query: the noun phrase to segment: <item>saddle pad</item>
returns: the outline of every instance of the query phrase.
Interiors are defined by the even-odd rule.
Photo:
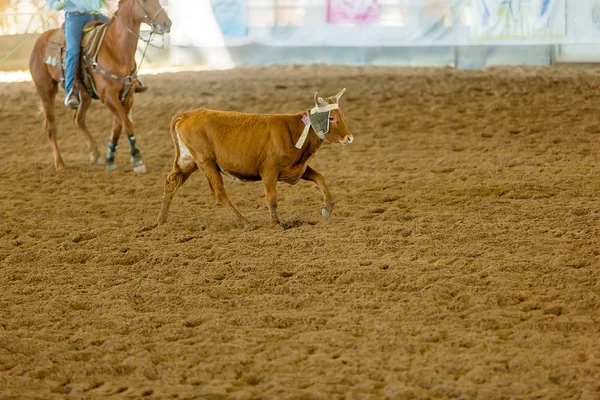
[[[61,58],[63,55],[62,49],[63,50],[65,46],[65,37],[64,33],[61,29],[57,29],[51,34],[47,44],[47,46],[44,58],[44,62],[53,66],[61,65]]]
[[[83,49],[82,56],[91,57],[96,54],[101,43],[106,29],[108,25],[99,21],[92,21],[84,26],[84,34],[82,38],[81,45]],[[50,35],[44,59],[44,63],[56,66],[62,63],[61,56],[64,60],[66,43],[65,35],[63,29],[57,29]]]

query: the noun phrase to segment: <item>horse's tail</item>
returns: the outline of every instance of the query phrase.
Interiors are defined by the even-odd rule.
[[[175,156],[173,170],[182,171],[178,164],[178,161],[180,157],[179,133],[177,129],[177,123],[181,120],[183,116],[183,112],[179,111],[173,116],[170,125],[170,131],[172,138],[173,143],[175,150]]]

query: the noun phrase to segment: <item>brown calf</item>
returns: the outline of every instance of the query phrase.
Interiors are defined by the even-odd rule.
[[[278,223],[276,185],[279,180],[294,185],[301,179],[312,181],[318,185],[323,195],[325,203],[322,213],[325,217],[330,217],[334,202],[321,174],[308,165],[325,139],[333,143],[349,144],[354,140],[343,120],[344,114],[337,104],[345,89],[335,96],[324,99],[315,94],[315,109],[295,114],[249,114],[201,109],[177,113],[171,120],[171,133],[175,149],[175,157],[172,172],[166,177],[162,206],[157,224],[165,224],[171,201],[176,191],[196,170],[201,169],[208,181],[210,192],[218,203],[225,204],[238,222],[247,220],[230,202],[224,188],[221,173],[245,181],[263,181],[267,203],[270,209],[272,222]]]

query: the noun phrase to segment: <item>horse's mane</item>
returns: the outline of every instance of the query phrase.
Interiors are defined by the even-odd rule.
[[[114,14],[117,15],[119,10],[121,9],[122,3],[124,3],[130,0],[119,0],[117,5],[117,9],[115,10]]]

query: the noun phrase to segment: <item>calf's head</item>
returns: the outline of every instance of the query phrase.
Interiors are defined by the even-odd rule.
[[[337,95],[326,99],[319,97],[318,92],[315,93],[314,99],[316,108],[326,107],[330,105],[337,105],[338,107],[330,110],[328,114],[328,131],[325,135],[325,137],[329,142],[334,143],[349,144],[353,142],[353,136],[349,131],[344,121],[344,114],[339,105],[339,101],[346,89],[342,89]]]

